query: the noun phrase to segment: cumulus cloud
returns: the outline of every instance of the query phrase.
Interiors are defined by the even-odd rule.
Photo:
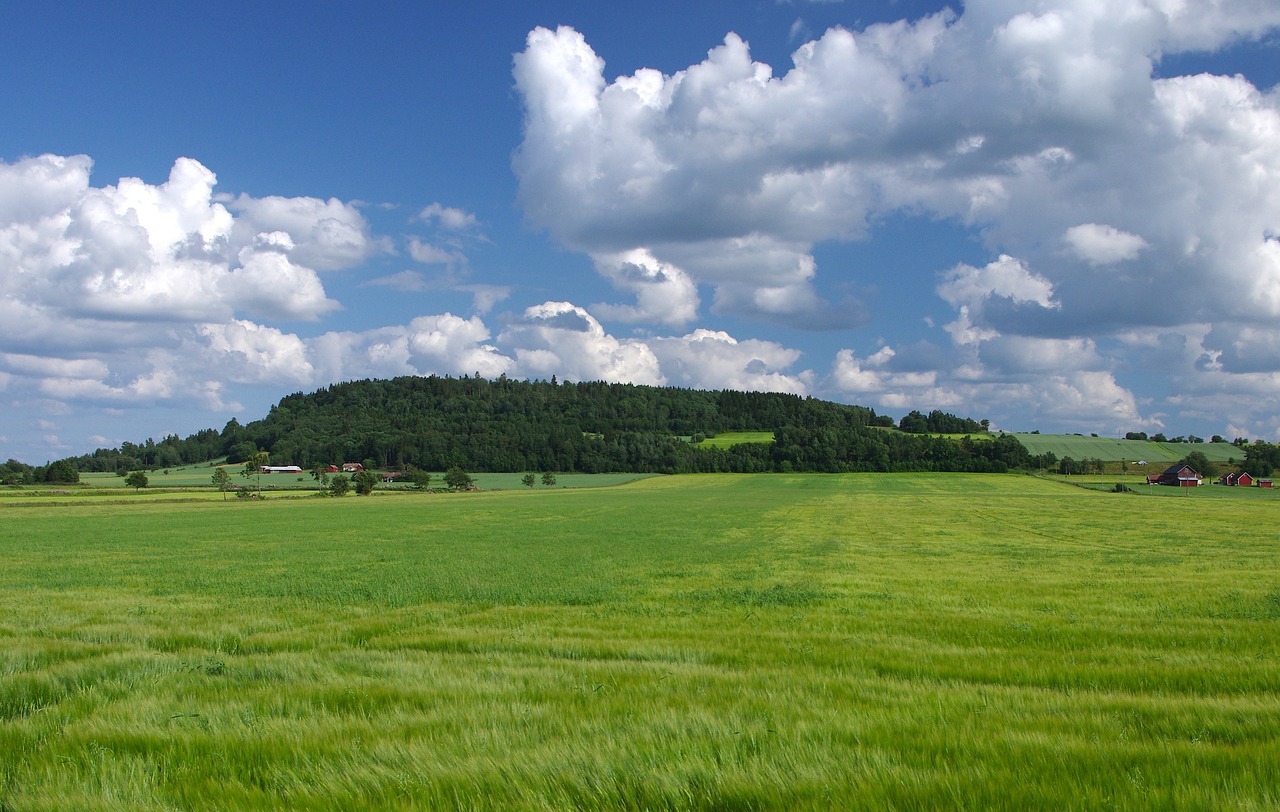
[[[525,215],[566,246],[592,255],[602,275],[637,296],[636,305],[593,307],[601,317],[655,321],[641,273],[623,277],[615,258],[631,251],[681,271],[693,286],[711,287],[713,312],[804,327],[857,326],[870,318],[863,301],[825,302],[814,280],[826,273],[861,282],[866,268],[823,269],[814,260],[820,242],[865,239],[883,216],[902,213],[954,220],[978,233],[994,258],[985,266],[958,265],[943,274],[937,292],[951,307],[952,367],[936,369],[937,379],[986,378],[1048,374],[1051,365],[1076,359],[1056,386],[1103,400],[1096,414],[1137,416],[1137,404],[1116,378],[1124,335],[1210,324],[1209,347],[1222,370],[1280,370],[1267,339],[1244,351],[1227,336],[1245,329],[1270,336],[1280,332],[1280,246],[1275,236],[1280,202],[1280,96],[1254,88],[1243,76],[1158,76],[1157,65],[1170,53],[1215,49],[1276,30],[1280,7],[1267,1],[1049,0],[1032,8],[999,0],[971,0],[962,10],[858,30],[833,29],[797,48],[785,72],[753,59],[748,44],[732,33],[702,61],[668,75],[648,68],[609,79],[602,59],[574,29],[535,29],[515,59],[514,76],[525,107],[524,139],[514,159]],[[830,377],[846,391],[888,391],[892,370],[842,355]],[[1040,402],[1033,389],[1005,391]]]
[[[598,303],[591,308],[601,317],[626,322],[644,322],[683,325],[695,318],[699,302],[696,286],[680,268],[660,261],[643,248],[625,252],[595,255],[596,269],[612,281],[616,288],[634,293],[637,303],[634,307]]]
[[[76,320],[83,330],[88,320],[115,322],[188,322],[227,319],[240,312],[278,318],[314,319],[338,307],[325,294],[315,270],[362,261],[373,249],[361,216],[354,209],[336,201],[275,198],[257,200],[243,196],[224,202],[214,198],[215,175],[195,160],[177,159],[166,182],[154,186],[135,178],[123,178],[114,186],[94,187],[89,184],[90,159],[47,155],[0,165],[0,195],[6,219],[0,222],[0,290],[17,306],[56,320]]]
[[[439,203],[433,203],[419,212],[419,219],[451,231],[459,231],[477,227],[478,221],[474,214],[457,208],[445,206]]]
[[[290,258],[297,263],[318,270],[331,270],[356,266],[375,252],[389,250],[385,241],[372,239],[365,219],[355,206],[332,198],[328,200],[306,197],[289,198],[274,196],[259,198],[241,195],[222,198],[228,208],[237,215],[231,237],[235,244],[249,244],[260,234],[268,232],[283,232],[288,234],[293,244],[289,250]]]
[[[529,377],[546,377],[557,375],[568,380],[605,380],[657,385],[666,384],[657,358],[652,349],[643,341],[620,339],[608,334],[600,323],[583,308],[567,302],[547,302],[526,309],[522,317],[508,325],[498,338],[499,344],[515,346],[515,357],[520,374]]]
[[[243,318],[312,321],[341,307],[325,291],[317,272],[359,264],[383,249],[355,207],[333,200],[215,195],[216,176],[196,160],[179,158],[162,184],[122,177],[115,185],[91,185],[92,161],[86,156],[43,155],[0,164],[0,366],[24,395],[37,394],[52,403],[75,402],[110,407],[164,405],[220,410],[240,407],[226,396],[227,383],[307,384],[316,379],[299,337]]]
[[[434,369],[456,374],[479,373],[482,377],[495,378],[512,370],[513,362],[488,341],[491,337],[488,329],[477,315],[465,320],[448,312],[441,315],[416,318],[409,326],[408,345],[411,359],[419,369]]]
[[[465,261],[463,254],[455,248],[444,248],[423,241],[417,237],[410,240],[409,249],[410,255],[415,261],[425,265],[451,265]]]
[[[807,395],[813,384],[814,376],[811,370],[788,372],[800,359],[801,352],[774,342],[750,339],[740,341],[723,331],[699,329],[681,337],[655,338],[647,342],[659,361],[664,375],[671,385],[705,389],[726,388],[753,391],[771,391]]]
[[[1088,223],[1069,228],[1064,235],[1064,240],[1078,257],[1093,265],[1109,265],[1128,260],[1134,260],[1148,244],[1142,237],[1118,230],[1111,226]]]
[[[285,333],[278,329],[243,320],[235,320],[229,323],[200,325],[195,330],[205,341],[201,354],[212,361],[216,361],[226,379],[239,382],[278,382],[284,385],[309,385],[315,381],[315,369],[308,359],[305,344],[298,336]]]

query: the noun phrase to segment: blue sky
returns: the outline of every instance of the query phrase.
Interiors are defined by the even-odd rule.
[[[464,9],[432,4],[225,3],[200,11],[169,3],[22,5],[7,10],[0,48],[0,454],[32,462],[259,417],[282,395],[342,380],[410,374],[474,374],[778,390],[871,406],[888,415],[939,408],[1016,430],[1277,437],[1280,421],[1280,7],[1270,0],[1041,0],[1037,2],[798,2],[492,3]]]

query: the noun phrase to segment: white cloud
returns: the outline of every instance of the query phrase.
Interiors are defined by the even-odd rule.
[[[601,317],[626,322],[644,322],[683,325],[697,317],[698,297],[696,286],[680,268],[658,260],[647,250],[635,249],[630,251],[612,254],[599,254],[594,257],[597,270],[612,281],[615,287],[634,294],[638,303],[633,306],[597,304],[591,308]]]
[[[955,265],[936,290],[953,308],[951,366],[934,368],[936,381],[897,389],[987,401],[965,381],[980,380],[1044,414],[1038,394],[1053,388],[1100,419],[1139,416],[1135,398],[1116,377],[1126,366],[1118,355],[1132,335],[1207,323],[1215,340],[1246,327],[1270,334],[1280,326],[1280,250],[1274,213],[1280,210],[1280,95],[1260,91],[1239,75],[1156,78],[1159,61],[1174,53],[1220,47],[1273,32],[1280,23],[1280,6],[1268,0],[1046,0],[1033,6],[1001,0],[970,0],[962,10],[858,31],[834,29],[797,48],[785,73],[752,59],[747,44],[731,33],[700,62],[668,75],[648,68],[608,80],[601,57],[571,28],[533,30],[515,64],[516,85],[525,105],[524,139],[514,159],[525,216],[564,245],[599,258],[635,252],[680,270],[694,287],[708,285],[714,312],[808,328],[855,325],[867,321],[863,302],[825,302],[816,279],[830,273],[862,290],[880,282],[857,268],[819,268],[819,243],[867,237],[882,218],[900,213],[956,221],[979,233],[994,259],[984,266]],[[890,391],[890,373],[850,356],[832,374],[849,391]],[[1213,347],[1227,368],[1280,370],[1280,359],[1268,351],[1242,352],[1222,343]],[[660,308],[637,304],[592,307],[600,317],[661,323]],[[1172,367],[1178,386],[1189,387],[1196,368]],[[618,285],[618,264],[598,262],[599,271]],[[1042,379],[1042,389],[1009,376]],[[1050,381],[1055,363],[1070,371]]]
[[[1109,265],[1137,258],[1139,253],[1149,245],[1142,237],[1119,230],[1111,226],[1088,223],[1071,227],[1064,233],[1064,240],[1078,257],[1093,265]]]
[[[444,206],[439,203],[433,203],[419,212],[419,218],[426,222],[435,224],[444,229],[454,231],[466,230],[477,226],[477,220],[474,214],[457,208]]]
[[[655,385],[666,384],[658,359],[648,345],[640,341],[619,339],[606,333],[601,324],[584,309],[566,302],[548,302],[525,309],[522,319],[507,326],[498,339],[499,345],[515,347],[517,374],[528,377],[546,377],[557,375],[566,380],[604,380]]]
[[[809,393],[814,377],[812,371],[786,372],[801,358],[801,353],[774,342],[750,339],[739,341],[725,332],[700,329],[681,337],[655,338],[647,342],[659,360],[663,374],[670,385],[704,389],[734,389],[752,391],[770,391],[804,394]]]
[[[287,233],[294,244],[289,253],[291,261],[319,270],[331,270],[356,266],[376,252],[389,250],[386,242],[371,238],[365,219],[353,205],[332,198],[328,200],[306,197],[287,198],[276,196],[257,198],[241,195],[222,199],[229,209],[237,214],[231,240],[237,245],[250,244],[259,233],[280,231]]]
[[[239,382],[277,382],[282,385],[309,385],[315,383],[315,369],[308,359],[305,344],[298,336],[282,332],[278,329],[243,320],[236,320],[227,323],[199,325],[196,333],[207,342],[202,353],[219,367],[226,379]]]
[[[86,318],[125,324],[132,322],[186,322],[228,319],[238,311],[284,318],[313,319],[338,307],[326,294],[313,268],[331,268],[365,259],[373,249],[360,214],[348,205],[305,198],[229,199],[225,203],[214,198],[215,175],[196,161],[184,157],[176,160],[166,182],[155,186],[134,178],[123,178],[114,186],[90,187],[88,158],[45,156],[0,165],[0,200],[8,219],[0,223],[0,287],[16,308],[41,312],[46,319],[75,320],[80,331],[92,328]]]
[[[388,287],[403,292],[423,292],[430,289],[426,279],[419,271],[405,270],[398,273],[372,279],[363,283],[364,286],[373,286]]]
[[[997,297],[1020,303],[1030,303],[1045,308],[1053,308],[1059,306],[1054,300],[1053,285],[1046,279],[1031,272],[1020,260],[1003,254],[996,260],[981,268],[961,264],[948,271],[937,290],[939,295],[953,305],[981,306],[988,298]]]
[[[511,287],[487,284],[457,285],[457,290],[471,294],[473,298],[473,309],[479,313],[487,313],[496,305],[510,296]]]
[[[449,265],[461,263],[465,261],[464,255],[456,249],[450,248],[443,248],[424,242],[417,238],[410,239],[409,248],[410,256],[417,262],[427,265]]]
[[[494,346],[488,342],[491,337],[488,329],[477,315],[465,320],[448,312],[442,315],[418,317],[410,323],[408,341],[411,360],[419,370],[427,369],[456,374],[469,374],[477,372],[484,377],[493,378],[510,371],[513,366],[512,359],[504,355]]]

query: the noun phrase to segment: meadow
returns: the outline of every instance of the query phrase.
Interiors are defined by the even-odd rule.
[[[171,468],[166,471],[147,471],[149,483],[142,493],[193,489],[194,494],[209,493],[214,467],[211,463]],[[562,488],[607,487],[635,481],[653,475],[639,473],[586,474],[578,473],[555,473],[555,484],[550,486],[542,484],[540,472],[531,472],[536,474],[533,489]],[[123,478],[112,472],[81,473],[81,485],[93,490],[91,494],[72,486],[44,486],[41,491],[61,490],[74,495],[131,494],[136,490],[125,486]],[[263,474],[260,483],[263,491],[316,491],[320,486],[309,472],[302,474]],[[528,489],[521,481],[525,474],[520,472],[480,472],[471,474],[477,486],[483,490]],[[256,489],[259,484],[257,480],[241,476],[243,465],[221,465],[227,470],[233,486]],[[432,472],[431,488],[445,488],[444,472]],[[409,489],[409,483],[380,484],[379,490]],[[20,496],[22,491],[17,488],[8,491],[0,490],[0,501],[6,496]]]
[[[1272,499],[1105,493],[1027,476],[903,475],[660,476],[613,488],[193,502],[128,501],[0,506],[0,805],[1,809],[358,808],[566,809],[1119,808],[1269,809],[1280,806],[1280,542]]]
[[[1228,460],[1243,461],[1246,450],[1229,443],[1159,443],[1147,440],[1127,440],[1105,437],[1085,436],[1070,434],[1039,434],[1017,433],[1016,437],[1033,456],[1051,452],[1060,458],[1071,457],[1076,460],[1099,459],[1108,462],[1126,461],[1132,470],[1139,460],[1147,461],[1153,474],[1194,452],[1201,452],[1209,461],[1227,467]]]
[[[729,448],[737,445],[755,443],[772,443],[774,439],[774,433],[770,431],[733,431],[731,432],[723,432],[713,437],[706,438],[694,445],[702,447]]]

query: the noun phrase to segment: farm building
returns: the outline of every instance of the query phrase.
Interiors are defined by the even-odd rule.
[[[1233,472],[1225,474],[1219,479],[1219,483],[1224,485],[1233,486],[1249,487],[1254,485],[1254,479],[1248,472]]]
[[[361,472],[364,470],[364,466],[360,463],[348,462],[341,465],[342,472],[346,473]]]
[[[1156,484],[1183,487],[1195,487],[1201,484],[1201,475],[1189,466],[1182,463],[1178,463],[1171,466],[1159,475],[1147,475],[1148,484]]]
[[[298,466],[294,465],[288,466],[262,466],[261,471],[268,474],[275,473],[294,473],[298,474],[302,473],[302,469]]]

